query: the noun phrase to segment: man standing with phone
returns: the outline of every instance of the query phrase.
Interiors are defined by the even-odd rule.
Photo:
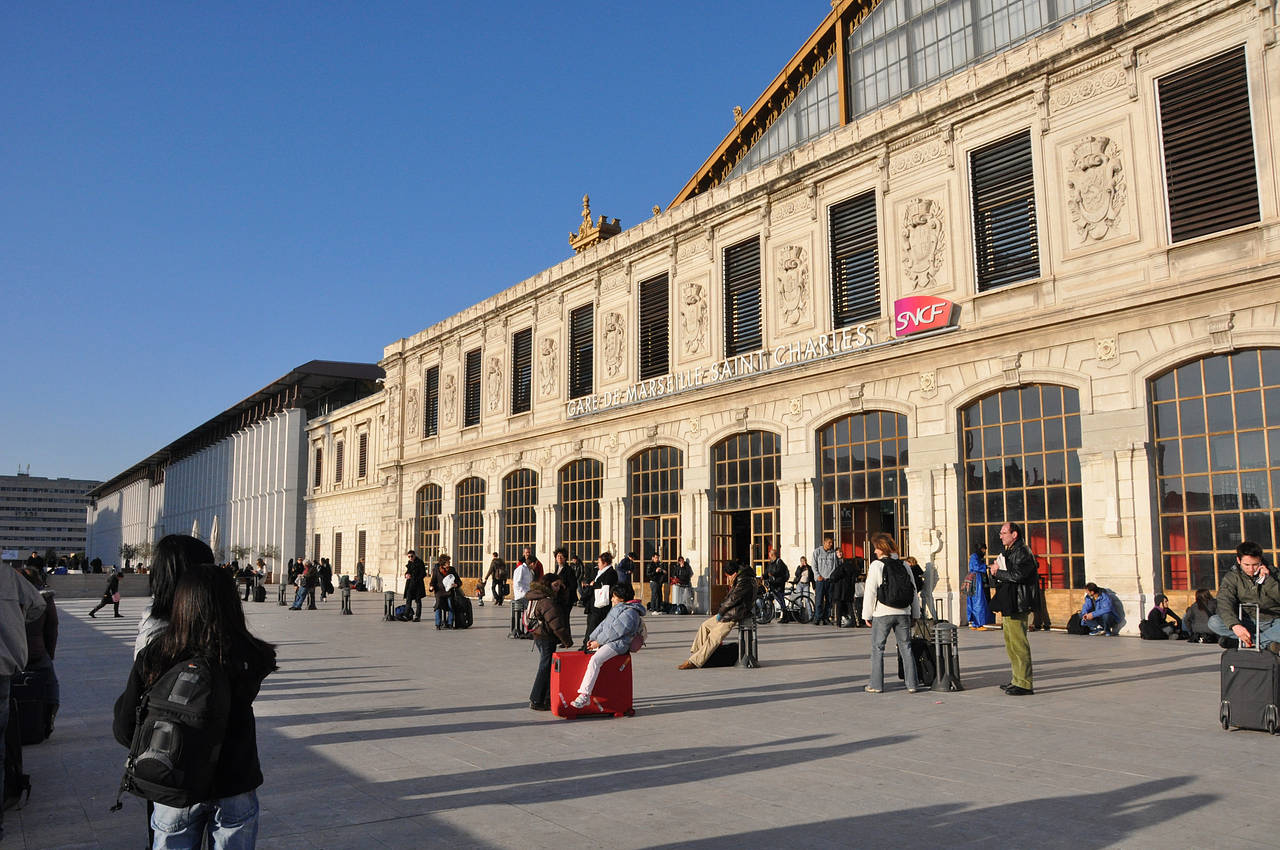
[[[1023,533],[1020,524],[1007,521],[1000,529],[999,536],[1005,550],[988,569],[998,587],[991,607],[1002,614],[1002,628],[1007,654],[1011,662],[1012,676],[1010,683],[1001,687],[1007,695],[1033,695],[1032,662],[1027,633],[1028,615],[1035,609],[1039,591],[1037,561],[1022,539]]]

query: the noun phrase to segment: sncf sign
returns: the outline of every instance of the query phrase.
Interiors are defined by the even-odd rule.
[[[911,296],[895,300],[894,305],[894,330],[895,336],[901,337],[946,327],[952,324],[957,317],[956,305],[948,300],[931,296]]]

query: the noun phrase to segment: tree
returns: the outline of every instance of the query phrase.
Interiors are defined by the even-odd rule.
[[[241,544],[237,544],[230,547],[230,551],[234,560],[241,562],[247,561],[253,555],[253,547]]]
[[[145,541],[136,546],[135,556],[139,559],[140,563],[144,562],[149,563],[152,559],[154,551],[154,544],[149,541]]]
[[[127,543],[121,543],[118,552],[123,562],[126,569],[130,566],[130,561],[138,555],[138,546]]]

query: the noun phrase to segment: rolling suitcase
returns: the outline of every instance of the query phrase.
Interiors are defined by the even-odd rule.
[[[911,652],[916,667],[918,687],[931,687],[935,679],[937,668],[932,640],[921,636],[922,633],[929,634],[927,627],[923,625],[923,621],[918,621],[913,630],[913,634],[910,640]],[[894,636],[891,632],[885,646],[887,653],[892,645],[896,654],[896,642]],[[905,681],[905,673],[900,654],[898,660],[898,678]]]
[[[38,744],[46,740],[48,711],[45,697],[45,684],[35,672],[18,671],[11,678],[10,697],[17,710],[20,739],[23,747]]]
[[[1238,728],[1265,731],[1273,735],[1280,731],[1280,658],[1270,651],[1264,652],[1260,650],[1255,636],[1253,648],[1227,649],[1221,655],[1221,683],[1220,724],[1224,730],[1233,726]],[[1258,622],[1260,606],[1254,605],[1254,624]],[[1243,620],[1244,605],[1238,616]]]
[[[533,637],[527,631],[525,618],[526,604],[523,599],[511,601],[511,627],[508,636],[509,638],[530,639]]]
[[[455,587],[452,593],[450,602],[452,614],[452,628],[457,630],[469,628],[473,622],[473,610],[471,601],[459,588]]]
[[[571,704],[577,697],[590,655],[579,651],[564,651],[554,653],[551,676],[551,707],[554,715],[564,718],[603,715],[618,717],[634,715],[633,702],[632,658],[630,654],[615,656],[603,664],[588,706],[577,710]]]
[[[253,591],[253,601],[256,603],[261,603],[266,601],[266,593],[265,586],[260,582],[256,582]]]

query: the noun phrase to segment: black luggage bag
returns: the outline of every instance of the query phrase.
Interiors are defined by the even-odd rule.
[[[1269,651],[1260,651],[1256,635],[1251,648],[1227,649],[1221,655],[1221,685],[1220,724],[1224,730],[1234,727],[1267,732],[1274,735],[1280,730],[1280,657]],[[1254,605],[1254,623],[1258,623],[1259,607]],[[1239,615],[1242,621],[1244,605]]]
[[[933,645],[921,637],[913,636],[911,640],[911,652],[915,663],[919,687],[930,687],[933,683],[936,676],[936,664]],[[896,652],[896,644],[891,633],[886,645],[886,652],[892,651]],[[905,681],[905,673],[900,654],[898,660],[898,678]]]
[[[36,672],[19,671],[11,678],[11,692],[10,697],[17,710],[20,740],[23,746],[39,744],[47,738],[50,730],[49,713],[46,701],[46,683]]]
[[[451,594],[452,624],[453,629],[465,629],[471,627],[473,620],[473,611],[471,601],[462,591],[459,586],[455,586]]]
[[[527,632],[525,620],[525,614],[526,604],[524,600],[511,600],[511,627],[508,636],[509,638],[524,639],[532,639],[532,635]]]
[[[261,603],[266,601],[266,592],[265,587],[260,581],[255,583],[252,593],[254,603]]]

